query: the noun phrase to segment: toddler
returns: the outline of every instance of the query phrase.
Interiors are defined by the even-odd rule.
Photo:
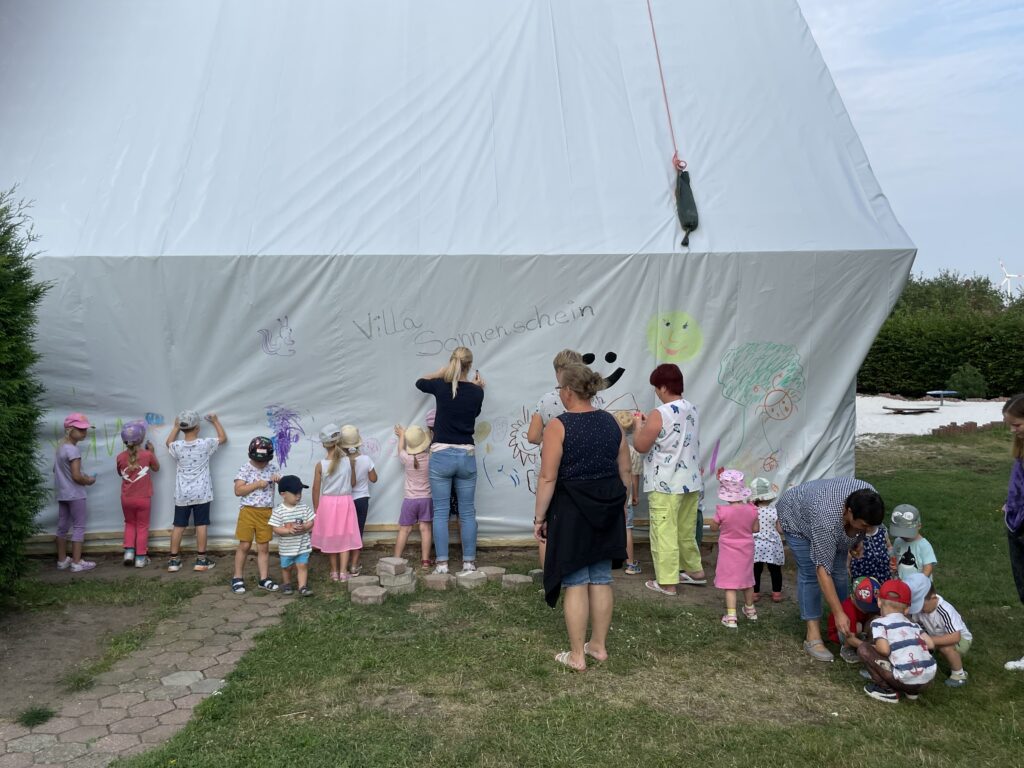
[[[951,672],[944,684],[949,687],[962,687],[966,685],[968,676],[963,666],[963,657],[971,647],[973,636],[958,611],[940,595],[936,593],[934,586],[929,583],[928,588],[919,611],[912,613],[911,618],[929,634],[935,647],[949,663]]]
[[[751,621],[756,621],[758,617],[753,601],[754,534],[759,531],[757,506],[748,502],[751,491],[743,485],[744,474],[737,470],[724,470],[719,475],[719,499],[727,503],[717,505],[715,514],[710,524],[711,529],[718,532],[718,556],[715,573],[715,586],[726,592],[726,611],[721,620],[724,627],[737,629],[737,590],[742,590],[744,594],[743,614]]]
[[[905,580],[910,573],[918,572],[932,579],[934,566],[937,562],[932,546],[921,534],[921,515],[917,508],[908,504],[902,504],[895,507],[892,514],[890,532],[893,537],[893,558],[896,564],[891,566],[898,578]]]
[[[876,579],[879,584],[891,578],[891,566],[890,553],[892,546],[885,524],[877,526],[875,534],[862,536],[855,547],[850,552],[848,565],[851,581],[867,576]]]
[[[360,538],[363,538],[368,512],[370,483],[376,483],[378,478],[373,461],[369,456],[361,454],[360,449],[362,442],[358,427],[346,425],[341,428],[341,445],[352,464],[354,475],[352,497],[355,508]],[[350,575],[359,575],[361,571],[360,562],[361,547],[352,552],[351,559]]]
[[[274,497],[274,483],[280,479],[279,468],[273,463],[274,449],[272,440],[264,435],[252,439],[248,448],[249,459],[238,471],[234,480],[234,493],[241,499],[236,528],[236,537],[238,541],[234,559],[234,571],[230,589],[237,594],[245,593],[243,569],[254,538],[257,546],[258,587],[268,591],[277,591],[278,587],[269,576],[269,544],[273,536],[270,521]]]
[[[632,443],[632,435],[634,428],[634,413],[626,410],[615,411],[615,417],[626,436],[630,456],[631,472],[631,481],[628,490],[626,516],[626,545],[627,559],[624,565],[624,573],[628,575],[639,575],[642,571],[641,566],[634,556],[634,517],[639,498],[639,483],[643,470],[643,455],[636,451]]]
[[[81,470],[81,451],[76,445],[88,435],[88,430],[94,429],[84,414],[76,412],[66,416],[63,424],[65,433],[58,445],[53,466],[56,497],[58,505],[57,542],[57,568],[75,573],[87,571],[97,567],[95,562],[82,559],[82,548],[85,532],[87,512],[85,487],[93,485],[97,477],[83,474]],[[71,557],[67,553],[67,537],[71,530]]]
[[[401,557],[413,526],[418,524],[421,540],[421,566],[425,569],[431,568],[430,549],[432,541],[432,524],[433,516],[429,482],[430,437],[425,430],[413,424],[406,430],[401,425],[395,425],[395,433],[398,438],[398,455],[405,469],[404,496],[399,519],[399,531],[394,551],[394,557]]]
[[[121,436],[126,448],[116,458],[116,469],[122,480],[121,493],[121,502],[125,524],[123,543],[124,549],[123,566],[141,568],[149,564],[148,544],[153,488],[151,473],[158,471],[160,466],[151,442],[146,441],[146,422],[139,420],[123,425]],[[140,449],[144,440],[146,445]]]
[[[286,595],[293,595],[292,578],[292,570],[294,567],[299,595],[305,597],[313,595],[312,590],[308,586],[308,562],[312,549],[310,532],[314,524],[315,514],[309,506],[301,503],[302,490],[307,488],[296,475],[288,475],[278,479],[278,488],[282,501],[274,510],[268,522],[279,538],[279,551],[282,573],[281,592]]]
[[[827,633],[830,640],[840,645],[840,657],[849,664],[855,664],[860,662],[857,650],[866,637],[865,633],[872,619],[879,614],[877,599],[880,582],[873,577],[867,576],[859,578],[853,585],[852,594],[841,603],[843,611],[849,620],[850,634],[840,635],[837,630],[835,616],[830,614],[828,618]]]
[[[763,566],[767,565],[771,581],[772,601],[777,603],[782,601],[782,566],[784,562],[784,549],[781,535],[782,531],[774,503],[777,496],[777,487],[764,477],[757,477],[751,483],[751,500],[758,509],[758,530],[754,535],[754,602],[760,600],[760,589]]]

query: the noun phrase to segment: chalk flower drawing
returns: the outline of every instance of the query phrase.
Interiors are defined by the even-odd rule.
[[[298,411],[279,405],[268,405],[266,409],[267,423],[271,430],[276,457],[280,466],[286,466],[289,454],[293,445],[298,443],[305,434],[300,422],[300,417]]]
[[[524,466],[528,463],[536,465],[539,451],[539,447],[529,442],[527,436],[531,415],[527,407],[523,406],[521,416],[511,423],[508,446],[512,449],[514,459],[518,460]]]
[[[286,356],[291,356],[295,355],[293,332],[288,320],[288,316],[286,315],[282,318],[277,318],[278,328],[274,331],[264,328],[258,329],[261,350],[267,355]]]

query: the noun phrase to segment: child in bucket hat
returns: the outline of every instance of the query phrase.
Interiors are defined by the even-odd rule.
[[[355,507],[360,538],[362,539],[368,514],[370,498],[370,484],[377,482],[378,478],[372,458],[360,452],[363,442],[358,428],[352,425],[343,425],[341,429],[340,444],[351,462],[354,474],[352,496]],[[361,551],[361,547],[352,551],[350,568],[348,572],[351,577],[361,574],[360,559]]]
[[[781,529],[775,504],[779,488],[766,478],[757,476],[750,484],[752,502],[757,506],[759,530],[754,534],[755,555],[754,560],[754,602],[760,600],[760,587],[763,568],[767,565],[771,581],[772,602],[782,602],[782,566],[785,560]]]
[[[717,505],[715,514],[710,524],[711,529],[719,533],[715,583],[716,588],[725,590],[726,612],[720,621],[726,628],[737,629],[737,591],[742,590],[744,594],[743,614],[751,621],[756,621],[758,617],[754,602],[754,579],[753,575],[754,553],[754,541],[753,534],[759,531],[758,508],[749,501],[752,492],[744,484],[744,475],[740,471],[727,469],[719,473],[719,498],[724,504]]]
[[[899,504],[892,511],[889,531],[893,539],[894,572],[901,580],[913,573],[921,573],[932,579],[937,560],[932,545],[921,533],[921,513],[915,506],[908,504]]]

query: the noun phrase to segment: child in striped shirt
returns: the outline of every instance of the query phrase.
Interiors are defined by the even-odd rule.
[[[273,511],[268,523],[278,537],[278,541],[282,572],[282,581],[281,592],[286,595],[291,595],[294,591],[292,584],[292,569],[295,569],[299,596],[309,596],[313,594],[307,583],[308,577],[308,561],[312,551],[311,534],[315,513],[308,505],[301,503],[302,490],[307,487],[296,475],[287,475],[278,480],[278,489],[282,502]]]

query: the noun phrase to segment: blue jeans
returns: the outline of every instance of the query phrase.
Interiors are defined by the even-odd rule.
[[[453,479],[458,500],[461,541],[464,561],[474,561],[476,556],[477,526],[474,501],[477,471],[475,454],[461,449],[450,448],[430,453],[429,478],[432,497],[433,513],[433,534],[436,559],[443,562],[448,560],[450,502]]]
[[[562,588],[590,585],[608,585],[612,584],[611,559],[606,559],[581,568],[574,572],[563,577]]]
[[[802,536],[786,532],[785,537],[786,542],[793,554],[797,565],[797,594],[801,618],[806,621],[821,619],[823,613],[821,592],[817,577],[817,571],[810,554],[810,541]],[[847,551],[837,551],[834,560],[829,568],[840,603],[848,596]]]

